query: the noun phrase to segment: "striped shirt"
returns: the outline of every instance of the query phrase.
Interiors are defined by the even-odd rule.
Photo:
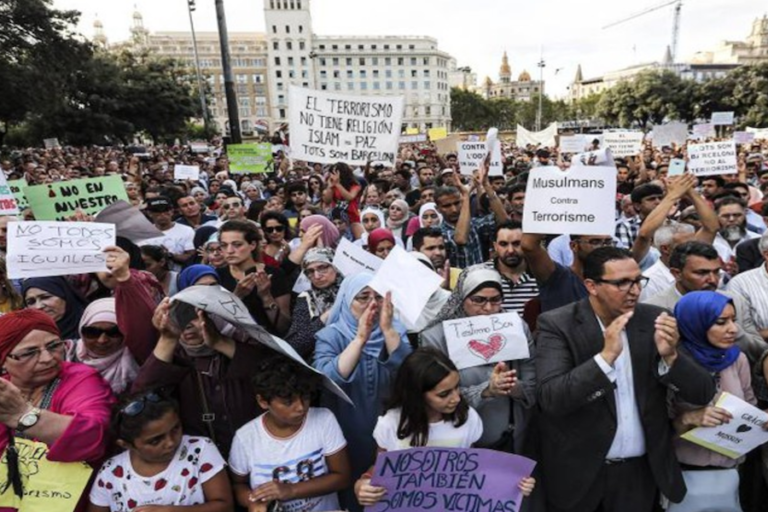
[[[743,297],[752,313],[757,329],[762,330],[768,328],[768,273],[766,270],[766,265],[761,265],[760,267],[741,273],[732,279],[728,284],[727,289]]]
[[[527,273],[523,273],[517,284],[500,272],[495,259],[484,263],[487,268],[499,271],[502,278],[503,303],[502,309],[509,312],[517,312],[522,316],[524,307],[527,302],[532,299],[538,297],[539,293],[538,285],[535,279]]]

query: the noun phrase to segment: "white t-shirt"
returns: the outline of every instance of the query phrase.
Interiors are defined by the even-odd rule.
[[[149,239],[140,242],[139,246],[152,245],[163,246],[172,254],[178,255],[190,250],[194,250],[194,240],[195,230],[188,226],[175,222],[172,228],[163,231],[163,236]],[[181,266],[172,262],[172,270],[181,271]]]
[[[482,420],[476,411],[470,407],[467,421],[459,427],[455,427],[452,422],[445,421],[430,423],[427,446],[434,447],[469,448],[482,437],[483,428]],[[405,439],[398,439],[397,432],[401,414],[401,409],[391,409],[383,416],[379,417],[373,434],[378,446],[388,451],[401,450],[411,448],[410,437]]]
[[[135,472],[130,461],[129,451],[125,451],[104,463],[93,484],[90,493],[90,502],[97,506],[109,507],[112,512],[129,512],[140,506],[153,505],[186,506],[204,504],[205,500],[202,485],[225,468],[226,463],[216,447],[209,438],[195,437],[185,435],[173,459],[164,471],[152,477],[144,477]]]
[[[242,476],[249,475],[251,490],[262,484],[275,480],[286,483],[295,483],[312,479],[329,473],[324,458],[338,452],[346,446],[346,441],[339,425],[333,413],[326,408],[310,408],[304,423],[296,433],[287,438],[275,438],[264,426],[264,414],[251,421],[238,430],[233,441],[229,459],[230,468],[233,473]],[[282,502],[283,510],[288,512],[311,511],[315,512],[340,510],[336,492],[327,495]]]

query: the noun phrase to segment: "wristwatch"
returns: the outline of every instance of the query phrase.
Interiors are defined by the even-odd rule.
[[[36,425],[40,418],[42,411],[39,407],[32,407],[29,411],[22,415],[18,421],[16,429],[18,432],[22,432]]]

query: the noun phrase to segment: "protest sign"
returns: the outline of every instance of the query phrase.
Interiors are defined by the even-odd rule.
[[[476,316],[444,321],[442,325],[448,351],[451,359],[456,365],[459,370],[466,368],[493,363],[527,358],[530,356],[527,337],[525,333],[520,315],[513,312],[484,316]]]
[[[734,111],[728,112],[712,112],[710,123],[714,125],[732,125],[734,121]]]
[[[642,150],[642,146],[644,135],[642,132],[607,132],[603,134],[604,143],[615,157],[624,157],[638,155]]]
[[[345,95],[290,86],[289,91],[289,107],[291,134],[291,153],[294,158],[315,162],[332,163],[339,161],[355,165],[363,165],[370,161],[380,160],[394,164],[397,153],[403,113],[404,97]]]
[[[460,142],[458,145],[458,157],[461,175],[472,175],[474,171],[479,168],[486,156],[486,142]],[[499,144],[495,144],[492,152],[490,164],[489,175],[503,175],[503,168],[501,160],[501,152]]]
[[[4,173],[0,171],[0,215],[14,215],[19,213],[19,208],[14,194],[5,177]]]
[[[699,139],[699,140],[711,137],[715,137],[716,135],[715,125],[711,123],[704,123],[702,124],[697,124],[693,126],[693,135]]]
[[[533,167],[528,177],[523,217],[523,231],[527,233],[550,234],[605,235],[614,234],[615,220],[616,168],[612,166],[573,166],[565,173],[555,166]]]
[[[517,124],[516,141],[518,147],[524,147],[528,145],[554,146],[556,145],[557,123],[552,123],[546,128],[538,132],[532,132]]]
[[[493,511],[518,512],[523,498],[517,484],[524,478],[530,476],[536,463],[529,459],[520,456],[487,449],[437,448],[424,447],[382,452],[377,457],[371,481],[372,485],[384,487],[387,491],[383,498],[374,505],[366,508],[366,512],[474,511]],[[407,439],[402,443],[407,446]]]
[[[688,154],[689,158],[688,169],[697,176],[702,176],[728,174],[737,173],[737,153],[734,141],[725,141],[723,142],[717,142],[698,144],[692,144],[688,146]]]
[[[321,376],[325,387],[347,403],[353,403],[341,388],[328,377],[307,364],[294,348],[285,341],[270,334],[255,322],[244,303],[235,295],[222,287],[201,285],[188,287],[172,297],[171,302],[171,314],[177,325],[188,325],[189,321],[197,317],[197,309],[203,310],[207,314],[217,318],[229,324],[224,330],[228,336],[233,336],[240,340],[246,339],[260,343],[289,358],[311,371]]]
[[[658,147],[671,146],[674,144],[679,146],[685,143],[689,134],[687,124],[675,121],[662,125],[654,126],[651,137],[654,145]]]
[[[698,427],[685,433],[681,437],[689,441],[731,458],[736,459],[748,453],[758,446],[768,442],[768,431],[763,430],[763,426],[768,419],[768,414],[737,397],[726,392],[723,392],[715,405],[730,412],[733,418],[729,423],[725,423],[716,427]]]
[[[363,272],[374,274],[378,271],[384,261],[360,247],[356,245],[344,238],[342,238],[335,252],[333,265],[340,273],[346,277]]]
[[[209,150],[209,146],[207,142],[203,141],[195,141],[189,143],[190,149],[193,153],[207,153]]]
[[[684,159],[671,159],[669,163],[668,172],[668,176],[675,176],[682,175],[685,171],[686,163]]]
[[[83,222],[29,221],[31,222],[9,222],[7,237],[7,264],[8,276],[13,279],[50,276],[81,274],[107,271],[106,256],[103,251],[106,247],[115,245],[116,230],[114,225],[101,223]]]
[[[749,144],[753,142],[755,138],[755,134],[751,132],[741,131],[735,131],[733,135],[734,142],[738,144]]]
[[[410,128],[406,128],[406,135],[414,135],[419,134],[419,128],[413,127],[408,127]]]
[[[61,147],[57,138],[49,138],[43,140],[45,149],[53,149]]]
[[[268,165],[272,158],[273,146],[268,143],[260,143],[258,144],[232,144],[227,146],[227,155],[230,166],[230,171],[234,174],[259,173],[267,172]]]
[[[11,180],[7,182],[8,185],[16,200],[17,206],[20,212],[29,207],[29,203],[24,192],[24,191],[27,186],[26,180],[20,179],[18,180]]]
[[[598,166],[602,165],[609,166],[614,165],[614,158],[611,150],[606,148],[606,149],[591,151],[577,154],[572,157],[571,162],[573,166]]]
[[[180,180],[184,181],[188,180],[197,181],[199,178],[200,168],[196,165],[188,165],[174,164],[174,180]]]
[[[89,215],[93,215],[99,212],[107,206],[121,199],[127,201],[128,199],[122,179],[117,175],[103,177],[84,179],[40,185],[26,187],[24,191],[27,198],[37,220],[65,220],[75,214],[78,209]]]
[[[120,200],[108,206],[94,217],[94,221],[104,223],[115,225],[117,235],[128,239],[137,244],[140,242],[153,238],[163,237],[164,233],[154,226],[139,209],[124,201]]]
[[[586,140],[584,134],[577,134],[573,135],[563,135],[559,137],[559,148],[561,153],[579,153],[583,152],[586,146]]]
[[[20,499],[14,492],[13,485],[8,479],[9,472],[7,452],[3,454],[0,464],[0,509],[10,509],[19,512],[72,512],[77,505],[93,470],[87,462],[56,462],[48,459],[49,448],[46,444],[16,436],[14,440],[18,454],[17,466],[23,483],[23,495]]]
[[[379,268],[369,286],[371,288],[383,296],[388,292],[392,293],[393,304],[401,316],[412,326],[416,325],[423,310],[432,295],[440,286],[443,280],[437,273],[430,270],[424,265],[399,246],[395,246]]]
[[[431,128],[428,130],[428,134],[430,141],[435,141],[443,139],[447,137],[448,135],[447,129],[444,127],[437,127],[435,128]]]
[[[455,153],[457,150],[457,146],[461,141],[461,137],[457,134],[452,134],[447,137],[436,142],[434,144],[439,155],[444,155],[450,153]]]
[[[399,144],[407,144],[418,143],[427,141],[427,134],[414,134],[412,135],[401,135],[399,139]]]
[[[762,128],[746,127],[746,131],[754,134],[754,140],[768,140],[768,128]]]

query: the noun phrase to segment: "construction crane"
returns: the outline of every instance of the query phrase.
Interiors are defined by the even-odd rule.
[[[680,23],[682,0],[671,0],[647,9],[612,23],[603,27],[603,29],[607,29],[642,16],[671,5],[674,5],[674,16],[673,23],[672,40],[670,48],[671,52],[672,62],[676,62]]]

